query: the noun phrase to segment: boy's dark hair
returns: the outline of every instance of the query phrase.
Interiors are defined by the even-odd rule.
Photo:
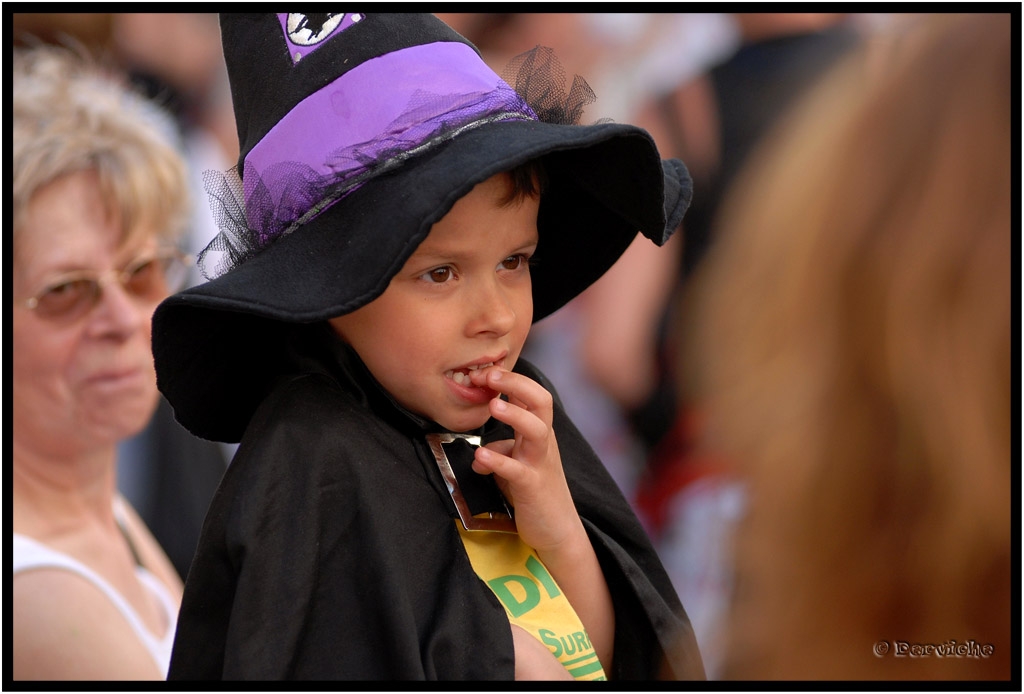
[[[499,204],[504,207],[521,202],[526,198],[540,197],[546,189],[548,180],[546,170],[540,158],[536,158],[517,166],[507,172],[511,182],[511,187],[508,193],[502,199]]]

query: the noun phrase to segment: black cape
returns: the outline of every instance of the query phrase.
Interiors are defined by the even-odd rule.
[[[292,342],[289,373],[283,373],[255,414],[211,504],[185,588],[169,673],[171,680],[257,679],[352,680],[512,680],[514,671],[512,636],[504,607],[473,570],[453,519],[458,515],[424,436],[434,426],[399,407],[372,377],[352,350],[323,332],[309,331]],[[611,679],[704,679],[704,672],[692,629],[668,577],[634,513],[595,454],[569,420],[556,397],[554,424],[568,485],[603,570],[614,602],[616,625],[613,666],[605,671]],[[554,392],[549,382],[533,367],[521,360],[516,369]]]

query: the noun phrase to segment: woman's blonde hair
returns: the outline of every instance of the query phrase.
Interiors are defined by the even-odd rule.
[[[737,588],[733,608],[728,676],[743,678],[912,679],[1009,678],[1011,567],[1011,60],[1011,15],[936,16],[872,78],[841,70],[757,160],[727,205],[720,236],[701,277],[694,325],[701,394],[711,414],[707,445],[728,454],[748,481],[750,506],[736,543]],[[963,650],[973,639],[974,657],[909,657],[911,644]]]
[[[85,52],[57,46],[41,45],[29,48],[15,48],[13,60],[13,197],[15,249],[29,203],[38,190],[62,176],[80,171],[96,171],[109,213],[120,220],[125,242],[145,228],[155,231],[162,241],[173,245],[184,231],[189,219],[189,190],[185,165],[177,145],[174,120],[153,102],[131,89],[117,72],[105,69]]]

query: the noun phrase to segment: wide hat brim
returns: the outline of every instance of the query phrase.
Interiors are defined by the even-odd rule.
[[[634,126],[610,123],[580,126],[526,120],[487,124],[462,135],[392,172],[373,179],[308,223],[279,239],[228,273],[173,296],[159,306],[153,317],[153,347],[159,387],[174,407],[179,422],[196,435],[212,440],[239,441],[248,421],[278,372],[288,324],[319,322],[358,309],[381,294],[436,221],[479,182],[537,157],[543,157],[551,182],[542,199],[538,223],[540,238],[532,275],[535,321],[547,316],[579,294],[609,269],[639,232],[661,244],[681,220],[691,195],[690,178],[679,160],[662,162],[648,133]]]

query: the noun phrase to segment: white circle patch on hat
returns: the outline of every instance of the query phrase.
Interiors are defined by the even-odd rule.
[[[291,13],[287,14],[279,14],[287,39],[292,46],[291,54],[294,64],[329,38],[333,36],[339,31],[361,21],[366,16],[361,13]]]

